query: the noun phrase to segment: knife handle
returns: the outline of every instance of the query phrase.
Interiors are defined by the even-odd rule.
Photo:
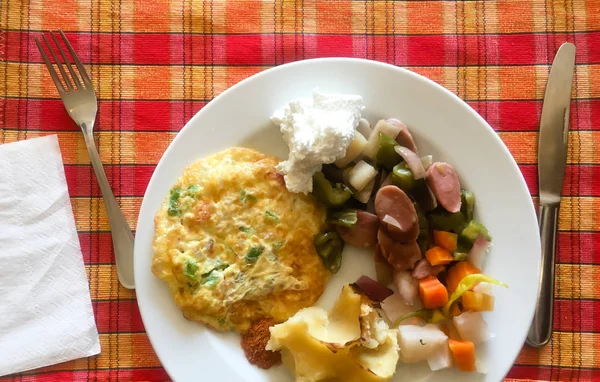
[[[538,293],[538,300],[533,320],[527,338],[527,343],[532,346],[539,347],[546,345],[552,337],[553,315],[554,291],[555,255],[559,204],[551,204],[549,205],[542,205],[540,209],[539,222],[542,254],[541,271],[541,278]]]

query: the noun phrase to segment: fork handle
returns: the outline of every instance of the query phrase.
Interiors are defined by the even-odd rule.
[[[115,198],[107,178],[94,141],[91,125],[82,124],[80,127],[83,132],[88,153],[104,200],[112,234],[112,239],[119,282],[127,289],[134,289],[135,287],[133,268],[133,260],[134,238],[133,234],[127,223],[118,203]]]

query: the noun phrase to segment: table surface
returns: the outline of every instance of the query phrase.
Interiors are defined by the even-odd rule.
[[[73,0],[0,0],[0,144],[50,134],[58,134],[102,347],[102,354],[0,379],[4,381],[81,380],[165,380],[169,379],[152,349],[138,311],[135,292],[118,286],[107,216],[80,131],[68,117],[34,43],[34,37],[47,30],[63,29],[90,73],[99,99],[99,111],[95,129],[98,147],[110,181],[131,226],[135,227],[139,207],[150,177],[165,148],[188,120],[210,100],[242,79],[273,66],[308,58],[338,56],[367,58],[402,66],[435,80],[465,100],[489,122],[512,152],[537,202],[536,142],[543,95],[551,61],[560,44],[567,41],[577,44],[577,65],[573,90],[569,155],[559,222],[554,335],[552,342],[539,351],[525,346],[507,378],[517,380],[600,380],[600,356],[595,356],[599,341],[600,293],[594,282],[600,279],[600,253],[593,252],[600,239],[600,138],[600,0],[570,0],[558,1],[338,1],[288,0],[284,1],[166,0],[79,1]]]

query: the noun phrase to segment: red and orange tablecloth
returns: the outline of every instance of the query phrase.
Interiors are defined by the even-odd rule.
[[[338,56],[366,58],[400,65],[435,80],[468,102],[495,128],[518,162],[535,200],[537,193],[537,132],[546,80],[553,55],[561,43],[569,40],[577,45],[577,64],[573,94],[569,156],[559,228],[554,335],[551,344],[539,351],[525,346],[507,378],[517,380],[600,380],[600,256],[600,39],[600,0],[457,1],[439,0],[426,1],[208,0],[0,0],[0,144],[48,134],[58,134],[102,346],[101,355],[7,377],[1,381],[134,380],[165,380],[169,379],[150,345],[138,311],[135,293],[119,286],[116,275],[108,221],[81,133],[66,113],[33,41],[41,31],[63,29],[88,69],[100,100],[95,134],[107,174],[131,227],[135,226],[137,215],[149,178],[166,147],[188,120],[210,100],[242,79],[273,66],[307,58]]]

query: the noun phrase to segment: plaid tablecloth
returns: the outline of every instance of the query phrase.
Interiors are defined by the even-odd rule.
[[[340,56],[367,58],[406,67],[436,81],[466,100],[495,128],[516,159],[536,200],[536,146],[541,104],[549,67],[557,47],[566,40],[577,45],[577,66],[573,91],[569,158],[560,217],[554,332],[552,343],[539,351],[525,346],[508,378],[522,380],[600,380],[600,356],[596,355],[600,338],[600,257],[595,251],[600,245],[600,13],[600,0],[522,1],[342,1],[293,0],[280,1],[200,0],[0,0],[0,144],[50,134],[59,136],[71,198],[88,276],[102,347],[101,355],[15,375],[0,380],[168,380],[146,336],[133,292],[118,286],[108,221],[80,131],[68,117],[34,44],[34,36],[45,30],[63,29],[91,74],[99,99],[96,139],[107,174],[131,227],[135,227],[139,206],[150,177],[165,148],[187,121],[209,101],[236,82],[275,65],[313,57]]]

